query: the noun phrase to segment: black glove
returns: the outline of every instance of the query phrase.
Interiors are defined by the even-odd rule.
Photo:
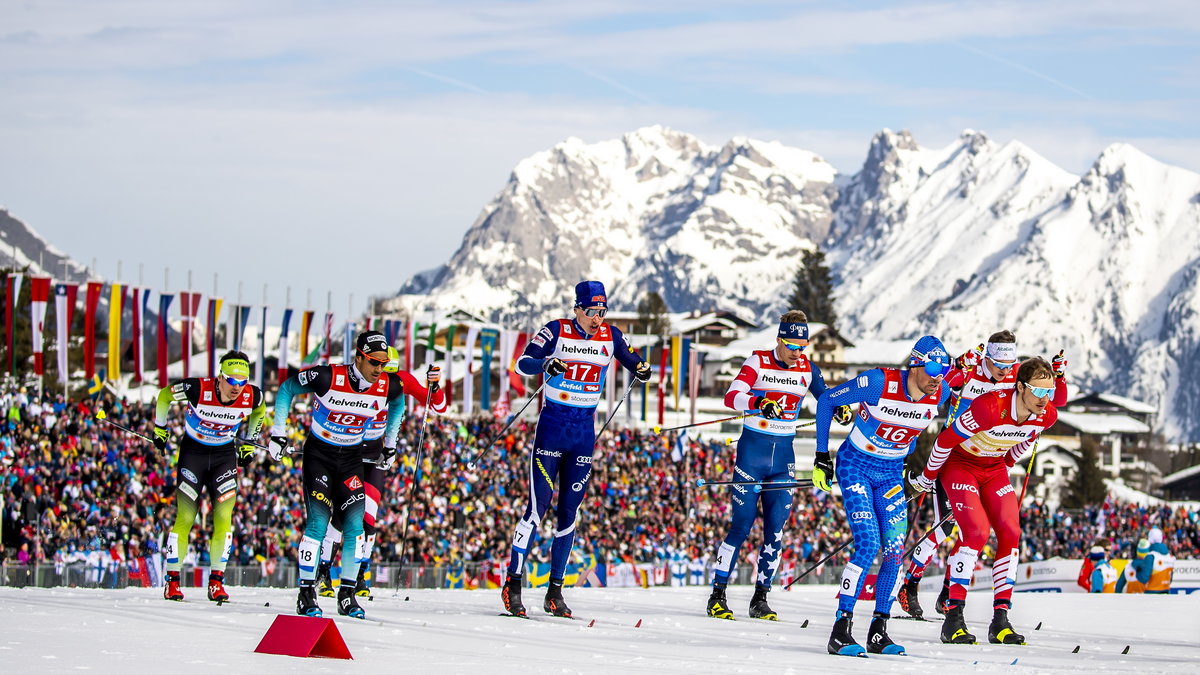
[[[818,452],[815,456],[812,474],[812,479],[814,486],[823,491],[827,492],[831,491],[830,480],[834,475],[834,466],[829,452]]]
[[[168,439],[169,439],[169,431],[165,426],[155,425],[153,443],[156,449],[160,451],[165,451]]]
[[[565,373],[567,369],[565,362],[558,358],[549,358],[544,361],[543,366],[543,370],[550,378]]]
[[[382,449],[380,457],[376,464],[379,469],[386,471],[391,469],[394,463],[396,456],[396,448],[385,445]]]
[[[843,426],[850,424],[853,418],[853,411],[849,405],[843,405],[835,408],[833,412],[833,420]]]
[[[762,417],[768,419],[778,419],[782,417],[783,411],[781,406],[777,401],[762,396],[758,396],[753,403],[754,407],[758,409]]]
[[[241,444],[236,447],[237,457],[237,466],[244,469],[249,466],[253,459],[255,451],[258,447],[248,444]]]
[[[644,383],[649,381],[652,376],[652,369],[649,363],[642,361],[638,363],[635,369],[634,376],[640,382]]]

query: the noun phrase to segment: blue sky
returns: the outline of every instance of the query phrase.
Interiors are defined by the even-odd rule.
[[[193,270],[200,291],[210,292],[214,272],[227,298],[242,280],[247,301],[261,299],[263,283],[278,304],[288,286],[298,307],[311,287],[321,309],[326,288],[333,291],[335,311],[395,289],[413,273],[444,262],[519,160],[571,136],[597,142],[653,123],[671,126],[717,145],[736,135],[779,141],[819,153],[845,173],[857,171],[873,134],[884,128],[911,130],[920,144],[939,148],[970,127],[1001,141],[1019,140],[1071,172],[1082,173],[1108,144],[1124,141],[1165,162],[1200,172],[1200,4],[1193,2],[1028,1],[954,2],[374,2],[204,0],[83,2],[17,0],[0,5],[0,203],[68,253],[111,278],[120,259],[128,282],[140,263],[151,283],[169,266],[174,288]]]

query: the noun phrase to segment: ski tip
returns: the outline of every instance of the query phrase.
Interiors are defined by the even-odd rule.
[[[264,603],[264,607],[270,607],[270,603],[269,601]]]
[[[369,602],[373,602],[374,600],[374,596],[368,596],[368,600]]]
[[[1042,622],[1039,621],[1039,622],[1035,628],[1034,631],[1040,630],[1040,629],[1042,626]]]
[[[640,628],[642,624],[642,619],[638,619],[634,627],[636,628]]]
[[[591,619],[587,625],[589,628],[594,626],[595,624],[595,619]]]
[[[1120,654],[1124,655],[1128,654],[1130,650],[1130,645],[1126,645]]]
[[[808,619],[805,619],[802,623],[800,627],[801,628],[807,628],[809,621]]]
[[[404,601],[408,602],[410,599],[410,597],[409,596],[405,596]]]
[[[1080,645],[1076,645],[1072,651],[1073,654],[1078,653],[1080,650]]]
[[[1017,665],[1019,658],[1014,658],[1014,660],[1008,665],[1013,666]]]

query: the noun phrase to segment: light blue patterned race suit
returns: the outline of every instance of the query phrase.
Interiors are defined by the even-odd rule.
[[[907,506],[904,491],[904,460],[914,447],[918,436],[937,417],[938,409],[949,397],[949,389],[940,381],[938,391],[914,401],[908,395],[909,370],[879,368],[867,371],[847,382],[825,392],[817,402],[817,452],[825,451],[828,446],[830,420],[835,407],[857,403],[859,407],[850,434],[840,447],[836,457],[836,473],[854,542],[854,552],[842,575],[839,605],[841,611],[852,612],[865,579],[864,575],[882,549],[882,557],[876,584],[876,611],[888,615],[903,578],[899,573],[907,527]]]
[[[743,418],[743,430],[738,441],[734,472],[737,481],[791,481],[796,458],[793,447],[801,402],[808,392],[819,397],[827,388],[819,368],[803,356],[792,369],[775,358],[772,350],[754,351],[747,359],[725,395],[725,405],[742,413],[752,409],[758,396],[763,396],[778,401],[784,414],[780,419],[769,420],[757,415]],[[736,567],[737,556],[752,528],[761,503],[763,538],[755,580],[756,586],[769,590],[780,562],[783,532],[793,501],[793,490],[772,490],[755,493],[751,487],[731,484],[732,525],[717,552],[713,586],[724,589]]]
[[[641,361],[617,328],[604,324],[589,338],[575,320],[562,319],[549,322],[532,337],[516,367],[527,376],[541,372],[545,359],[560,358],[567,366],[567,372],[547,379],[544,389],[545,404],[540,414],[529,460],[529,482],[530,500],[514,532],[508,572],[513,577],[523,576],[526,556],[536,534],[536,529],[548,509],[553,492],[557,489],[556,529],[551,550],[550,580],[561,584],[574,541],[577,513],[590,481],[595,435],[595,410],[601,399],[609,366],[614,358],[632,373]]]

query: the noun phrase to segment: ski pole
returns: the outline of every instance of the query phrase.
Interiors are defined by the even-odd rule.
[[[605,422],[601,429],[597,434],[596,437],[597,442],[615,416],[621,405],[628,396],[637,378],[631,378],[630,382],[621,398],[618,402],[613,411]]]
[[[848,540],[829,553],[828,555],[810,567],[786,585],[783,590],[787,590],[790,586],[814,571],[821,566],[835,555],[853,543],[853,535]],[[906,504],[917,498],[918,494],[913,496],[905,500]]]
[[[421,473],[421,464],[423,460],[423,439],[425,434],[432,392],[428,387],[423,413],[421,429],[418,437],[416,461],[412,483],[409,486],[406,497],[405,506],[405,514],[399,550],[399,561],[402,569],[405,562],[404,555],[407,542],[407,530],[411,514],[412,502],[412,496],[420,479]],[[394,598],[398,593],[400,587],[398,578]]]
[[[697,479],[696,483],[698,487],[733,485],[743,485],[747,486],[762,485],[767,485],[791,483],[793,481],[776,481],[772,482],[757,480],[733,480],[723,481],[715,480]]]
[[[147,442],[154,443],[154,439],[153,439],[120,424],[108,419],[106,413],[102,410],[97,410],[95,414],[96,419],[103,421],[116,428],[130,434]]]
[[[771,484],[770,483],[753,486],[753,492],[758,493],[768,491],[783,490],[787,490],[804,487],[813,487],[812,481],[805,479],[785,483]]]
[[[1030,477],[1032,476],[1038,445],[1040,439],[1036,440],[1035,441],[1034,445],[1027,468],[1027,474],[1024,480],[1021,496],[1018,502],[1018,509],[1023,502]]]
[[[656,434],[660,434],[664,432],[684,429],[731,421],[739,420],[759,414],[760,410],[750,410],[743,414],[702,422],[666,428],[657,426],[652,427],[652,432]]]
[[[484,454],[491,450],[491,448],[533,401],[536,400],[546,383],[544,382],[531,396],[524,406],[514,414],[506,425],[481,449],[466,462],[468,469],[476,469],[477,463]]]

